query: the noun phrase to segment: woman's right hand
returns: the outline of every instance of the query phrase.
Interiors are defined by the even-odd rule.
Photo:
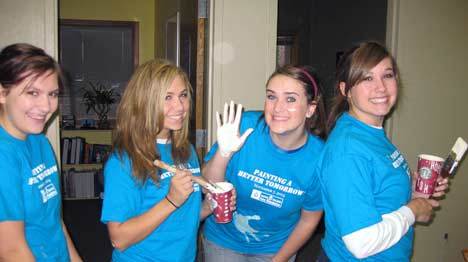
[[[415,221],[424,223],[429,222],[433,215],[433,208],[439,206],[439,202],[438,201],[433,199],[415,198],[410,201],[407,205],[412,211],[415,216]]]
[[[193,191],[193,183],[191,178],[192,176],[191,172],[184,170],[177,170],[172,178],[170,187],[169,192],[167,196],[173,203],[179,207],[186,201],[189,196]]]
[[[234,153],[238,151],[242,146],[247,138],[253,130],[252,128],[247,129],[241,137],[239,132],[239,128],[242,112],[242,106],[240,103],[237,107],[237,110],[235,110],[233,101],[231,101],[229,107],[225,102],[223,115],[222,119],[219,113],[220,112],[216,112],[217,120],[217,140],[219,151],[223,157],[230,157]]]

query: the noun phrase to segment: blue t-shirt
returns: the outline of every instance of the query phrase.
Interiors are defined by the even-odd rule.
[[[29,247],[37,261],[69,261],[68,251],[62,226],[61,213],[61,201],[58,170],[54,154],[49,142],[44,135],[28,135],[25,140],[20,140],[11,136],[0,126],[0,221],[23,221],[25,237]]]
[[[201,193],[199,184],[194,184],[194,191],[182,206],[171,214],[150,234],[146,238],[122,251],[114,249],[112,257],[112,261],[194,261],[196,253],[196,241],[200,218],[201,200]],[[104,173],[104,197],[101,221],[105,223],[110,222],[124,222],[146,212],[159,202],[163,200],[169,191],[171,178],[174,174],[168,171],[160,172],[160,180],[156,185],[150,178],[143,184],[133,178],[130,160],[125,153],[122,158],[114,152],[106,163]],[[196,153],[192,146],[190,158],[187,163],[178,167],[190,170],[194,176],[200,176],[200,168]],[[171,144],[157,144],[157,148],[161,156],[161,160],[173,166],[171,152]]]
[[[358,261],[348,250],[341,238],[346,235],[382,221],[382,215],[396,210],[409,202],[411,195],[411,179],[407,162],[397,148],[387,138],[383,129],[370,126],[356,119],[345,112],[338,120],[327,141],[319,162],[320,178],[325,216],[325,222],[326,230],[322,245],[329,258],[333,261]],[[411,255],[413,235],[413,228],[410,228],[400,241],[388,249],[363,260],[366,261],[408,261]]]
[[[207,239],[223,247],[239,252],[253,254],[269,254],[276,253],[287,239],[297,224],[302,209],[309,211],[317,211],[322,209],[319,183],[315,172],[316,161],[324,143],[317,137],[309,135],[306,144],[294,151],[285,151],[276,146],[271,139],[268,128],[260,112],[244,112],[240,129],[242,134],[247,128],[253,127],[254,131],[250,135],[241,149],[232,156],[226,171],[226,180],[233,184],[237,192],[237,209],[233,216],[233,221],[226,224],[217,224],[211,215],[206,221],[204,233]],[[213,156],[217,149],[216,143],[206,158],[207,161]]]

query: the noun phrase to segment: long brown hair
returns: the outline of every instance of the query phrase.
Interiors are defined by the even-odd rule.
[[[320,137],[325,140],[326,136],[326,115],[325,108],[323,100],[322,89],[319,80],[315,71],[309,66],[299,66],[287,65],[277,69],[269,78],[266,84],[268,86],[269,82],[276,76],[281,75],[289,77],[299,81],[302,85],[306,93],[307,100],[308,104],[316,103],[316,109],[314,113],[311,117],[307,118],[305,122],[305,127],[307,131]]]
[[[399,76],[396,61],[385,47],[379,43],[371,41],[367,41],[352,47],[343,54],[337,66],[336,77],[336,88],[328,120],[328,133],[331,131],[340,115],[344,112],[349,110],[349,104],[347,98],[347,96],[350,90],[364,80],[368,72],[384,59],[389,57],[391,60],[393,69],[397,82],[399,81]],[[345,84],[344,96],[340,90],[340,82]]]
[[[118,152],[121,158],[124,153],[128,154],[132,164],[132,175],[140,181],[144,181],[150,178],[155,182],[159,181],[157,174],[157,169],[153,165],[154,159],[160,159],[160,155],[156,148],[156,140],[164,125],[164,101],[167,91],[176,77],[179,77],[184,82],[187,89],[188,100],[191,101],[191,86],[185,73],[179,68],[167,61],[163,60],[152,60],[138,67],[129,82],[121,99],[117,112],[117,121],[113,136],[114,151]],[[190,109],[184,120],[183,127],[179,130],[169,132],[172,149],[172,156],[175,164],[184,163],[190,156],[191,151],[188,137],[189,129]]]

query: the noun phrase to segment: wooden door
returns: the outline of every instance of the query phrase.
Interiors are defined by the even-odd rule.
[[[207,25],[207,0],[180,0],[176,1],[172,0],[159,0],[157,9],[158,27],[156,31],[156,56],[166,58],[181,67],[187,74],[193,89],[193,101],[191,122],[190,131],[191,129],[190,138],[191,142],[196,148],[199,158],[202,159],[204,155],[206,147],[205,98],[205,40],[205,29]]]

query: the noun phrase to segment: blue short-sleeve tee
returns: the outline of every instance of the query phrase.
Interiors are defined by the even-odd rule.
[[[383,214],[391,213],[407,203],[411,197],[410,176],[407,162],[397,148],[388,140],[383,129],[370,126],[356,119],[345,112],[338,120],[326,143],[319,162],[319,177],[322,188],[322,196],[324,208],[326,230],[322,245],[329,258],[333,261],[353,261],[357,260],[347,249],[342,239],[343,236],[380,222]],[[408,261],[410,256],[413,236],[412,227],[398,243],[386,250],[368,258],[363,261]]]
[[[12,136],[0,127],[0,222],[9,221],[22,221],[24,225],[25,238],[29,247],[37,261],[69,261],[69,256],[61,221],[61,199],[59,183],[58,169],[52,148],[45,135],[28,135],[25,140],[20,140]]]
[[[196,253],[196,240],[199,224],[201,204],[201,193],[199,184],[194,184],[194,191],[182,206],[175,211],[150,234],[146,238],[122,251],[115,249],[112,256],[113,261],[194,261]],[[145,212],[164,199],[169,191],[171,179],[174,174],[166,170],[160,170],[160,180],[156,184],[150,179],[143,183],[134,179],[132,175],[130,159],[125,153],[121,156],[114,152],[106,163],[104,173],[104,197],[101,221],[105,223],[110,222],[124,222]],[[190,159],[181,166],[177,167],[190,170],[194,176],[200,176],[200,166],[195,152],[192,146]],[[171,145],[156,143],[157,148],[161,156],[161,160],[173,166],[173,160],[171,154]]]
[[[233,184],[237,192],[237,208],[233,216],[233,221],[226,224],[217,224],[211,216],[206,220],[204,232],[207,239],[223,247],[243,253],[256,254],[269,254],[276,253],[288,238],[299,220],[302,209],[309,211],[320,211],[322,207],[319,184],[315,171],[316,161],[323,145],[320,139],[312,135],[308,135],[306,144],[300,148],[292,151],[282,150],[273,143],[269,134],[269,129],[262,116],[261,112],[245,112],[242,117],[240,130],[242,134],[248,128],[254,128],[253,132],[248,138],[242,148],[232,156],[226,171],[226,180]],[[217,144],[215,144],[206,158],[206,162],[213,156],[217,149]]]

